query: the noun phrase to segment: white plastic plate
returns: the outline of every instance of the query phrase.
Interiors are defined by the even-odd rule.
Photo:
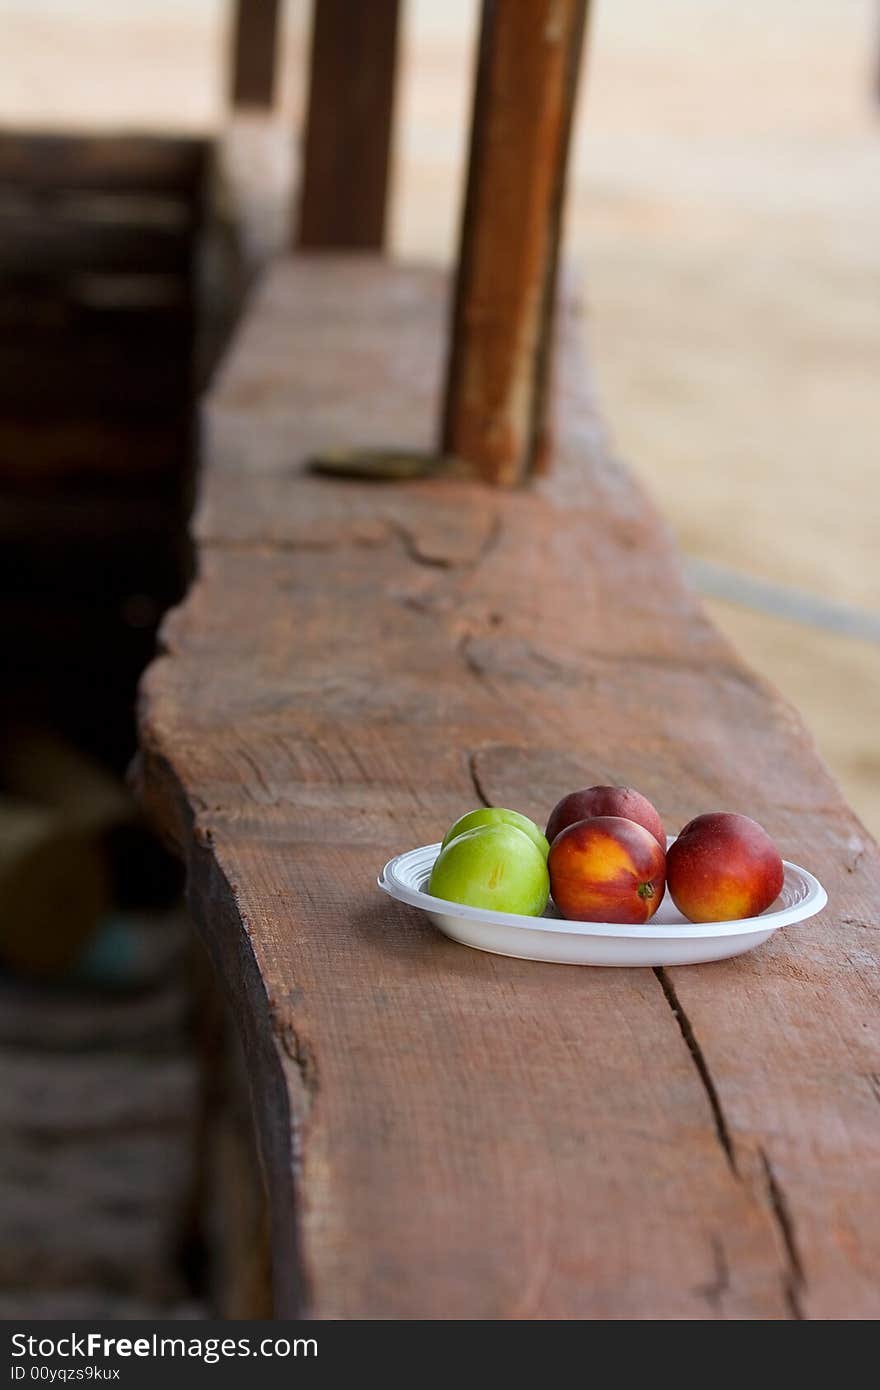
[[[741,954],[765,942],[775,930],[816,915],[827,904],[827,894],[817,879],[803,868],[784,860],[784,885],[777,901],[761,915],[746,919],[692,925],[676,909],[668,893],[650,922],[643,925],[570,921],[560,918],[551,902],[541,918],[495,912],[445,901],[424,891],[440,847],[439,842],[397,856],[385,865],[377,885],[394,898],[426,912],[443,933],[456,941],[487,952],[540,961],[601,966],[658,966],[707,962]]]

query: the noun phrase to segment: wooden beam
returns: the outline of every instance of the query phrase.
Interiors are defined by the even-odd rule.
[[[273,105],[277,70],[280,0],[236,0],[232,40],[231,100],[235,107],[269,108]]]
[[[399,0],[321,0],[315,6],[312,42],[310,89],[305,146],[305,165],[299,217],[299,244],[305,248],[381,248],[384,243],[398,37]]]
[[[588,5],[586,0],[484,0],[471,138],[470,158],[453,317],[443,430],[443,449],[471,461],[488,481],[513,485],[540,468],[547,450],[545,419],[557,258],[566,164]]]
[[[314,255],[270,267],[207,403],[197,532],[199,581],[165,623],[161,655],[141,687],[142,790],[159,823],[188,859],[190,903],[231,999],[245,1042],[271,1208],[276,1316],[360,1319],[871,1319],[880,1315],[880,1228],[876,1098],[880,853],[841,798],[801,722],[769,685],[741,664],[687,588],[664,526],[634,483],[604,452],[586,367],[568,311],[560,314],[558,464],[541,488],[518,493],[452,477],[387,484],[329,480],[297,466],[329,443],[427,448],[439,401],[446,280],[367,257]],[[565,789],[602,782],[637,783],[674,831],[701,809],[746,810],[765,824],[786,856],[813,869],[829,889],[830,909],[738,959],[658,971],[575,968],[486,955],[449,942],[419,913],[379,895],[374,877],[390,854],[438,839],[456,816],[483,800],[543,819]]]

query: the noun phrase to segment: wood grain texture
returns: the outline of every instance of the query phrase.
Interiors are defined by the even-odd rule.
[[[188,862],[191,903],[231,997],[245,1040],[271,1204],[276,1312],[347,1318],[868,1318],[880,1313],[877,849],[844,803],[797,716],[723,642],[684,583],[663,523],[607,453],[588,393],[573,314],[561,326],[558,468],[529,494],[447,479],[383,485],[334,482],[302,473],[302,461],[319,448],[387,443],[428,447],[440,383],[444,285],[440,277],[356,258],[320,259],[273,268],[207,404],[197,585],[164,626],[164,651],[142,686],[142,796]],[[569,787],[613,780],[638,784],[674,827],[711,806],[750,812],[828,885],[832,910],[735,961],[659,973],[552,966],[478,954],[451,943],[374,888],[375,874],[390,854],[438,837],[454,816],[481,800],[514,806],[540,819]]]
[[[548,460],[547,407],[558,253],[566,164],[588,6],[587,0],[539,0],[530,4],[484,0],[472,121],[467,188],[461,238],[444,411],[444,449],[474,464],[485,480],[510,485],[543,468]]]
[[[309,98],[305,142],[303,186],[300,197],[298,239],[300,247],[315,249],[351,248],[380,249],[384,242],[390,161],[398,39],[399,0],[323,0],[314,6]]]

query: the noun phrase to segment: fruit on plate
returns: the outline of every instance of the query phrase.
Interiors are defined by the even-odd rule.
[[[572,920],[638,924],[649,921],[664,896],[666,851],[644,826],[628,818],[611,816],[595,816],[569,825],[558,833],[552,842],[548,862],[552,896],[563,917]]]
[[[698,816],[687,824],[669,849],[667,859],[667,881],[672,898],[681,913],[694,923],[736,920],[761,914],[778,896],[783,886],[784,870],[781,857],[772,839],[756,821],[742,814],[716,812]]]
[[[481,807],[464,815],[454,822],[443,839],[442,848],[463,833],[483,826],[499,824],[509,824],[524,832],[541,851],[546,861],[549,850],[548,841],[534,822],[522,814],[512,810],[496,807]]]
[[[436,897],[473,907],[538,917],[546,906],[549,893],[549,877],[544,855],[532,838],[511,823],[498,822],[468,830],[458,835],[441,850],[430,874],[427,891]]]
[[[650,832],[665,851],[666,837],[661,818],[652,803],[638,791],[631,787],[598,785],[579,791],[571,792],[560,800],[554,808],[547,823],[546,836],[551,845],[556,836],[566,827],[579,821],[599,816],[612,816],[626,818],[642,826]]]

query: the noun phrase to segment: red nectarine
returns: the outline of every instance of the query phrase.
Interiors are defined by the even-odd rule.
[[[760,914],[777,898],[783,885],[784,870],[780,854],[767,832],[755,820],[737,813],[707,813],[699,816],[689,822],[669,849],[667,859],[667,881],[672,898],[681,913],[694,923],[736,920]]]
[[[567,919],[638,924],[646,922],[655,912],[663,897],[665,878],[665,851],[644,826],[623,817],[597,816],[568,825],[553,839],[548,862],[552,896],[561,914]]]
[[[597,786],[570,793],[559,801],[552,811],[547,823],[546,838],[552,844],[553,839],[566,827],[579,821],[599,816],[610,816],[626,818],[642,826],[650,832],[665,851],[666,845],[666,836],[660,816],[650,801],[634,788],[623,786]]]

